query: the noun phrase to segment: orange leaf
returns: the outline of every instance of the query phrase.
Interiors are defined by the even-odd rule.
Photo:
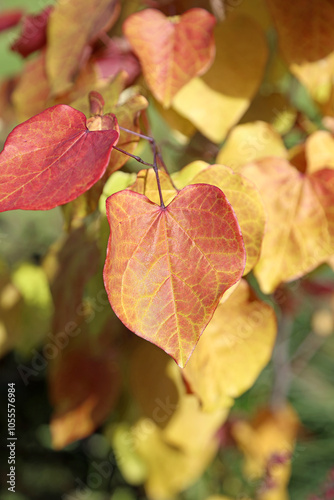
[[[57,105],[46,110],[16,127],[7,138],[4,148],[0,155],[0,211],[19,209],[28,209],[32,210],[49,209],[68,202],[74,199],[87,190],[103,175],[108,164],[110,153],[119,136],[118,131],[113,129],[100,131],[89,131],[86,125],[86,117],[79,111],[65,105]]]
[[[203,405],[204,410],[211,411],[231,406],[234,399],[250,388],[261,371],[270,359],[276,336],[276,321],[273,309],[268,305],[256,298],[249,287],[246,281],[242,280],[234,292],[224,303],[220,303],[211,321],[205,330],[189,362],[183,371],[185,377],[191,388],[199,397]]]
[[[147,9],[129,16],[123,26],[124,32],[142,65],[145,78],[153,94],[165,107],[169,107],[172,99],[179,90],[195,76],[202,74],[206,71],[213,61],[215,50],[213,34],[213,28],[215,24],[215,18],[204,9],[194,8],[177,17],[169,18],[159,11],[154,9]]]
[[[192,185],[183,189],[165,209],[155,204],[144,196],[131,191],[123,191],[116,193],[107,199],[107,214],[111,230],[104,272],[104,280],[110,302],[115,312],[127,327],[137,334],[162,348],[175,359],[180,366],[185,365],[224,292],[240,279],[245,265],[245,251],[239,227],[234,213],[224,195],[217,187],[205,185]]]
[[[82,65],[91,53],[88,44],[96,40],[99,34],[110,27],[116,20],[119,14],[120,7],[119,0],[86,0],[84,7],[81,0],[72,0],[69,2],[58,2],[55,7],[49,18],[48,29],[47,62],[47,71],[52,90],[56,94],[66,91],[70,86],[73,80],[77,75]],[[70,29],[64,29],[64,25],[72,28]]]
[[[254,272],[264,293],[272,293],[280,283],[294,280],[308,272],[327,260],[334,252],[334,170],[328,169],[319,170],[311,174],[304,174],[295,169],[287,160],[276,158],[267,158],[244,166],[240,169],[241,173],[254,182],[259,190],[264,202],[268,217],[267,228],[263,241],[261,255]]]

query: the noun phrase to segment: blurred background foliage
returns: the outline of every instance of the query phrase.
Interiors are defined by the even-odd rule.
[[[58,208],[46,212],[17,211],[0,214],[0,261],[2,292],[0,298],[0,310],[6,320],[6,308],[11,310],[11,334],[20,338],[14,352],[4,343],[1,364],[1,429],[6,430],[7,416],[5,410],[8,382],[16,382],[17,493],[2,492],[1,499],[34,500],[84,499],[99,500],[142,500],[147,499],[143,485],[130,485],[118,467],[115,455],[117,449],[128,461],[126,471],[130,478],[142,477],[141,464],[128,452],[129,445],[115,442],[112,449],[108,431],[124,412],[129,403],[123,393],[119,410],[109,416],[108,425],[99,428],[88,437],[57,451],[51,445],[50,422],[52,410],[45,367],[38,368],[25,386],[17,366],[31,366],[32,353],[37,354],[51,325],[53,305],[44,275],[39,274],[39,266],[50,248],[64,232],[62,210]],[[311,499],[313,493],[323,500],[333,498],[327,495],[329,474],[334,465],[334,338],[333,334],[334,314],[334,295],[309,291],[306,285],[312,281],[333,284],[333,272],[329,266],[323,265],[308,276],[282,289],[291,308],[289,312],[291,333],[286,348],[289,367],[281,367],[281,353],[276,353],[250,390],[237,398],[227,421],[220,430],[220,445],[217,455],[203,475],[185,491],[178,494],[178,500],[203,500],[218,494],[235,499],[256,499],[261,485],[261,478],[250,479],[244,472],[244,454],[236,445],[237,440],[231,431],[235,422],[249,420],[274,397],[278,397],[283,381],[276,377],[288,377],[288,399],[297,413],[301,423],[296,446],[291,459],[292,467],[288,490],[291,500]],[[277,107],[276,126],[281,128],[285,145],[290,148],[304,140],[308,132],[323,127],[321,110],[314,103],[302,85],[284,69],[279,82],[280,93],[276,92]],[[153,136],[161,144],[165,162],[173,171],[197,157],[212,163],[220,148],[197,132],[188,143],[173,132],[163,117],[161,106],[152,100],[148,112]],[[17,35],[19,27],[0,34],[0,78],[14,76],[22,69],[22,59],[8,48]],[[262,119],[273,120],[272,111],[276,107],[272,104],[266,108],[265,102],[268,97],[268,83],[264,82],[250,107],[242,118],[241,123]],[[37,12],[46,5],[42,0],[0,0],[0,10],[17,7],[23,8],[28,12]],[[114,328],[129,340],[130,335],[113,314],[108,310]],[[7,475],[7,450],[2,447],[0,471],[2,479]],[[275,305],[273,297],[262,295],[252,274],[248,280],[263,299]],[[137,154],[150,161],[149,147],[141,142]],[[141,168],[133,161],[128,161],[124,171],[137,172]],[[100,324],[104,324],[106,312],[97,310],[95,320]],[[87,296],[92,296],[91,290],[98,290],[101,284],[90,281]],[[277,43],[274,32],[268,31],[268,41],[273,47]],[[0,144],[4,143],[6,136],[0,129]],[[106,463],[112,469],[103,469]],[[284,500],[282,496],[274,500]]]

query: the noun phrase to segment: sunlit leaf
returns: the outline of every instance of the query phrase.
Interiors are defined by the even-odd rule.
[[[100,33],[110,28],[117,18],[119,14],[120,5],[118,0],[86,0],[84,9],[80,0],[71,0],[71,2],[58,2],[50,16],[48,26],[47,67],[47,72],[51,85],[52,91],[57,94],[67,90],[77,75],[82,65],[88,58],[90,54],[89,43],[95,41]],[[65,25],[69,29],[64,30]]]
[[[334,233],[333,214],[334,192],[334,170],[328,169],[323,169],[310,174],[300,172],[286,160],[279,158],[267,158],[244,166],[240,170],[245,176],[253,181],[260,192],[268,215],[267,228],[263,241],[261,255],[254,271],[262,289],[266,293],[271,293],[280,283],[296,279],[313,269],[326,260],[334,253]]]
[[[129,16],[123,25],[124,32],[142,65],[145,79],[153,94],[165,107],[169,107],[174,95],[192,78],[205,72],[211,64],[215,53],[213,30],[215,19],[210,13],[203,9],[195,8],[189,10],[180,16],[169,18],[159,11],[154,9],[147,9]]]
[[[172,105],[175,110],[194,124],[200,132],[214,142],[222,141],[231,127],[239,120],[248,107],[262,80],[268,53],[266,39],[259,25],[250,18],[242,15],[231,15],[227,20],[219,24],[215,30],[216,50],[216,55],[214,63],[205,75],[201,78],[195,78],[179,91],[173,100]]]
[[[334,169],[334,139],[333,135],[329,132],[322,130],[314,133],[309,136],[305,142],[305,152],[307,164],[307,171],[311,173],[315,172],[324,168],[329,168]]]
[[[219,305],[211,321],[205,330],[199,342],[183,372],[191,388],[200,399],[205,410],[209,411],[230,406],[233,404],[234,399],[251,387],[261,371],[270,359],[276,335],[276,321],[273,309],[268,305],[256,298],[245,281],[242,280],[237,288],[227,300]]]
[[[217,162],[229,166],[234,170],[238,171],[240,166],[255,160],[266,157],[273,156],[287,158],[287,151],[281,137],[270,124],[260,121],[249,123],[239,125],[233,128],[217,157]]]
[[[104,280],[110,302],[116,314],[129,329],[162,348],[175,359],[180,366],[184,366],[225,291],[241,278],[245,264],[245,252],[240,231],[234,213],[222,192],[214,186],[202,185],[192,185],[183,189],[165,209],[155,204],[144,196],[130,191],[121,191],[107,199],[107,214],[111,230],[104,273]]]
[[[90,188],[104,173],[109,161],[110,153],[118,138],[118,131],[114,129],[99,131],[90,131],[86,125],[86,117],[80,112],[66,105],[57,105],[46,110],[16,127],[7,138],[4,149],[0,155],[0,211],[19,209],[48,209],[69,202]]]

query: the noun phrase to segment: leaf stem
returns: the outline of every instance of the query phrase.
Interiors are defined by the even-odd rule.
[[[114,146],[113,145],[113,149],[114,149],[128,156],[129,156],[134,159],[140,163],[150,167],[154,168],[154,164],[146,162],[141,158],[138,156],[132,154],[118,147]]]
[[[132,154],[118,147],[115,146],[112,148],[126,155],[131,157],[140,163],[153,168],[156,176],[158,191],[159,191],[160,203],[161,208],[165,208],[165,206],[163,200],[162,192],[161,187],[158,170],[157,161],[157,154],[155,140],[153,143],[153,148],[154,164],[146,162],[140,157]]]
[[[169,173],[166,165],[163,160],[161,152],[159,150],[155,140],[153,137],[140,133],[132,131],[129,129],[119,126],[120,130],[127,132],[146,140],[150,143],[153,154],[154,155],[155,154],[164,170],[169,177],[169,179],[174,189],[178,192],[180,191],[175,185]]]
[[[157,184],[160,200],[160,204],[161,208],[165,208],[160,181],[157,162],[158,157],[162,165],[166,171],[168,175],[169,175],[166,167],[162,159],[160,152],[158,152],[156,141],[151,137],[131,130],[124,127],[119,126],[120,130],[127,132],[146,140],[150,142],[153,154],[153,164],[146,162],[139,157],[128,153],[125,151],[117,147],[113,148],[125,154],[127,154],[133,158],[137,161],[145,165],[153,167],[156,177]]]

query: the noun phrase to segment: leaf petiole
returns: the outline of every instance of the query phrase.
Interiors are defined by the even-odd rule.
[[[132,134],[141,138],[149,141],[151,145],[153,153],[153,164],[144,161],[138,156],[131,154],[120,148],[114,147],[118,151],[127,155],[133,158],[140,163],[153,168],[156,176],[157,184],[160,200],[160,204],[161,208],[165,208],[165,205],[163,199],[158,169],[157,162],[157,158],[159,158],[164,168],[168,174],[166,167],[159,152],[158,152],[156,143],[153,138],[140,133],[135,132],[123,127],[119,126],[119,129]]]

